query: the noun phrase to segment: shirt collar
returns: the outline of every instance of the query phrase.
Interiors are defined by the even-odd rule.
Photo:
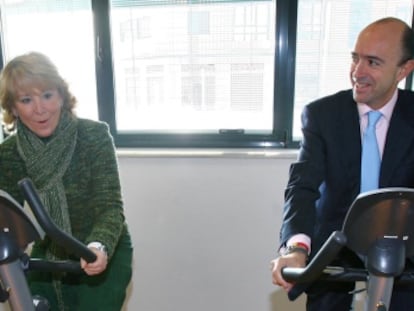
[[[394,93],[390,100],[380,109],[379,110],[382,114],[384,118],[388,121],[391,119],[392,113],[398,98],[398,87],[394,92]],[[373,109],[364,103],[357,103],[357,106],[359,113],[360,118],[367,113]]]

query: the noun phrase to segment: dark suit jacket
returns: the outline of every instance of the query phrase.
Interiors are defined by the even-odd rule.
[[[290,168],[290,177],[285,193],[285,204],[280,239],[282,246],[293,234],[304,233],[312,238],[312,256],[316,252],[334,230],[340,230],[347,211],[353,201],[359,193],[360,183],[361,137],[357,105],[352,96],[352,90],[346,90],[318,100],[306,106],[302,114],[303,132],[303,138],[298,159]],[[398,99],[389,126],[382,160],[379,185],[383,187],[414,187],[414,92],[399,90]]]

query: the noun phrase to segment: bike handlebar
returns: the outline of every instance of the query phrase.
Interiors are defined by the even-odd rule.
[[[282,269],[282,275],[285,280],[292,283],[300,282],[301,283],[309,282],[313,281],[319,277],[322,273],[325,268],[329,265],[339,252],[346,243],[346,236],[340,231],[334,231],[315,256],[309,263],[305,268],[296,268],[286,267]]]
[[[362,281],[368,281],[368,296],[372,296],[368,303],[369,307],[375,306],[379,293],[383,296],[384,302],[389,303],[390,291],[385,290],[394,282],[407,282],[412,284],[414,280],[414,271],[407,271],[406,262],[414,257],[414,244],[411,238],[414,234],[414,189],[398,187],[392,187],[378,189],[360,194],[351,205],[347,212],[342,226],[342,230],[333,232],[307,266],[303,268],[294,268],[286,267],[281,270],[282,277],[290,283],[295,284],[288,294],[289,300],[294,300],[313,282],[317,280],[330,281],[345,281],[349,282]],[[357,255],[363,263],[365,269],[351,269],[343,267],[330,267],[338,256],[340,251],[345,246]]]
[[[31,208],[34,215],[42,228],[49,237],[54,241],[65,248],[69,252],[79,257],[84,259],[89,263],[96,261],[96,255],[82,243],[65,232],[59,229],[46,212],[44,207],[38,195],[35,187],[29,178],[24,178],[18,183],[25,197]]]
[[[296,280],[294,281],[288,281],[291,282],[298,282],[296,283],[310,282],[316,280],[316,279],[325,281],[344,282],[352,282],[367,281],[369,277],[369,274],[367,270],[363,268],[346,268],[338,266],[327,266],[319,275],[315,276],[315,279],[306,279],[302,278],[306,269],[307,268],[295,268],[287,267],[283,269],[282,273],[283,277],[287,280]],[[395,278],[396,283],[414,283],[414,270],[406,270],[400,275]]]
[[[295,300],[309,284],[317,280],[339,282],[348,282],[367,281],[369,278],[369,271],[365,268],[353,268],[333,266],[328,266],[338,254],[342,247],[346,245],[347,241],[345,234],[341,231],[334,231],[319,251],[306,267],[302,268],[285,267],[281,270],[282,276],[287,282],[296,284],[295,285],[290,292],[289,290],[288,296],[290,300]],[[414,270],[407,270],[395,277],[395,281],[399,283],[414,283]]]
[[[31,258],[28,263],[27,270],[31,271],[48,272],[65,272],[73,274],[80,274],[84,272],[80,265],[79,261],[68,260],[56,261],[45,260],[41,259],[37,259]]]

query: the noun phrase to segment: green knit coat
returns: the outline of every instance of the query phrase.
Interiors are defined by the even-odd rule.
[[[78,119],[78,131],[76,147],[71,161],[63,179],[69,211],[72,233],[74,237],[87,244],[93,241],[98,241],[104,244],[107,248],[109,260],[113,257],[119,241],[130,241],[128,230],[125,222],[116,154],[112,138],[109,133],[107,125],[103,123],[84,119]],[[16,135],[12,133],[0,146],[0,188],[8,193],[22,205],[24,200],[17,183],[27,176],[26,167],[17,150]],[[132,247],[128,246],[127,262],[122,263],[127,269],[131,269]],[[39,242],[36,248],[36,243],[33,252],[38,256],[43,253]],[[111,286],[117,286],[116,282]]]

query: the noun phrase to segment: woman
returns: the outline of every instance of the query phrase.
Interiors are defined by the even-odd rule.
[[[8,62],[0,75],[0,103],[3,110],[3,122],[10,134],[0,146],[0,188],[7,192],[20,202],[24,201],[17,184],[23,177],[30,177],[36,187],[43,202],[51,217],[58,226],[84,243],[96,254],[97,258],[93,263],[80,262],[85,274],[80,276],[69,275],[30,273],[29,282],[32,292],[48,299],[52,310],[121,310],[132,271],[132,248],[130,238],[124,216],[117,162],[112,138],[106,124],[75,117],[74,110],[76,99],[70,92],[67,84],[59,74],[54,64],[43,54],[32,52],[15,58]],[[52,259],[66,259],[70,256],[59,246],[46,239],[34,244],[31,256]]]

